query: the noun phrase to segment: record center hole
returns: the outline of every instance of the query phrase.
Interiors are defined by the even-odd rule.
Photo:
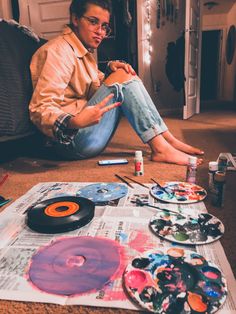
[[[67,266],[72,268],[73,267],[79,267],[83,266],[84,262],[85,264],[86,258],[84,256],[80,255],[76,256],[72,256],[68,257],[67,262],[66,260],[66,264]]]
[[[96,192],[101,193],[107,193],[109,191],[106,189],[100,189]]]
[[[67,206],[60,206],[56,208],[56,211],[61,212],[68,210],[69,207]]]

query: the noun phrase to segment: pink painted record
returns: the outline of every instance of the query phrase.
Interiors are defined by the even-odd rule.
[[[53,294],[68,296],[89,293],[97,291],[104,287],[107,283],[111,281],[114,275],[118,269],[120,264],[120,247],[115,241],[104,238],[82,236],[80,237],[71,237],[58,239],[50,244],[40,249],[32,257],[28,273],[29,281],[36,287],[42,291]]]
[[[220,269],[215,265],[207,260],[196,252],[176,247],[170,247],[154,251],[148,252],[133,259],[126,269],[123,276],[124,286],[128,293],[128,295],[144,309],[156,313],[168,314],[170,313],[179,314],[186,313],[190,314],[215,313],[225,302],[227,295],[227,286],[225,278]]]

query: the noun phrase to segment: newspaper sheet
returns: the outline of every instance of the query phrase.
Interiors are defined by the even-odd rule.
[[[185,205],[165,204],[155,201],[149,193],[150,190],[133,183],[134,189],[129,188],[126,196],[119,200],[105,203],[95,208],[95,216],[91,222],[82,228],[62,234],[40,234],[29,229],[25,222],[27,210],[32,206],[46,199],[62,196],[76,196],[80,188],[90,183],[66,182],[48,182],[38,184],[0,213],[0,234],[1,238],[0,255],[0,299],[52,303],[64,305],[82,305],[110,307],[139,310],[141,309],[128,299],[122,287],[122,272],[112,283],[108,284],[99,291],[84,295],[69,297],[46,293],[36,288],[29,282],[27,275],[32,255],[40,248],[61,237],[88,236],[108,238],[119,242],[125,252],[122,263],[123,271],[128,263],[136,256],[146,251],[171,245],[173,244],[156,236],[149,230],[148,225],[150,218],[156,213],[156,209],[145,206],[138,206],[131,202],[138,197],[150,204],[157,205],[162,208],[180,211],[184,214],[192,214],[207,211],[203,202]],[[182,248],[194,250],[218,266],[226,277],[229,291],[227,299],[223,306],[217,313],[224,314],[231,314],[236,313],[236,282],[220,241],[210,244]]]

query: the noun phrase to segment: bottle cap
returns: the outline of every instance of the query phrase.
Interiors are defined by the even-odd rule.
[[[188,160],[189,162],[189,164],[196,165],[197,163],[197,157],[193,156],[190,156]]]
[[[227,160],[228,160],[226,156],[222,155],[219,156],[219,161],[227,162]]]
[[[135,151],[135,158],[142,158],[142,151]]]
[[[214,161],[210,161],[209,164],[209,170],[212,171],[218,171],[218,162]]]
[[[215,181],[220,182],[224,182],[226,178],[226,173],[221,171],[217,171],[215,174],[214,179]]]

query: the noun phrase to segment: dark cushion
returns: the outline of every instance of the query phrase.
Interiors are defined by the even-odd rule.
[[[32,55],[46,40],[41,40],[37,41],[35,38],[28,34],[18,25],[13,25],[3,20],[0,23],[0,138],[9,138],[13,137],[15,138],[25,136],[34,132],[35,128],[30,121],[29,116],[28,107],[32,94],[32,86],[29,66]]]

